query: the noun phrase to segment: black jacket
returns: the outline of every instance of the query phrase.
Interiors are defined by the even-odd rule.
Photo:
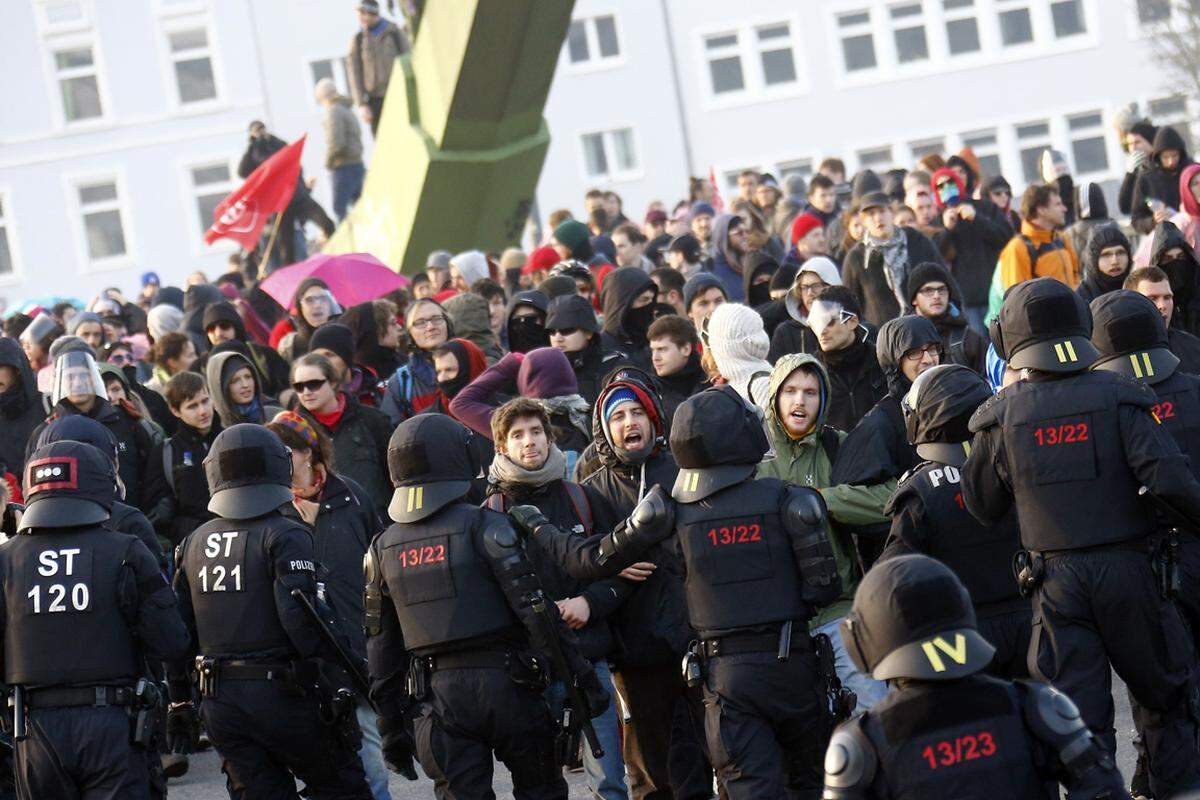
[[[373,501],[380,518],[386,518],[387,508],[393,493],[393,487],[388,473],[387,448],[393,427],[386,415],[376,409],[360,405],[354,398],[347,397],[345,408],[336,428],[332,430],[318,422],[308,411],[301,407],[296,410],[315,426],[319,426],[333,441],[336,471],[342,476],[358,484]]]
[[[876,327],[899,315],[901,310],[894,291],[889,285],[882,254],[873,250],[869,263],[864,263],[867,248],[863,242],[858,242],[847,254],[842,270],[843,284],[858,296],[862,309],[861,319]],[[926,262],[932,262],[945,266],[941,255],[930,240],[915,229],[904,227],[903,231],[907,241],[908,268]]]
[[[590,610],[589,622],[582,628],[575,631],[582,655],[589,660],[594,661],[614,655],[615,640],[611,628],[609,618],[634,591],[636,584],[619,577],[588,583],[571,578],[546,550],[539,546],[535,537],[526,551],[540,578],[549,599],[557,600],[580,596],[587,600]],[[489,492],[501,498],[500,503],[490,497],[484,506],[504,511],[516,505],[533,504],[561,531],[574,532],[575,526],[584,524],[581,513],[591,516],[591,529],[582,534],[587,536],[610,531],[617,521],[604,497],[593,489],[581,487],[589,508],[577,510],[561,479],[540,486],[522,485],[489,485]]]
[[[338,617],[345,623],[341,627],[348,637],[355,656],[366,659],[366,638],[363,628],[363,560],[373,538],[385,527],[374,510],[372,499],[363,488],[353,481],[333,473],[327,473],[326,482],[319,501],[321,506],[312,529],[316,559],[321,568],[317,578],[325,582],[327,594]],[[280,508],[284,516],[303,522],[296,508],[290,504]]]
[[[38,390],[36,376],[29,364],[21,346],[17,340],[5,337],[0,339],[0,366],[8,366],[15,370],[19,379],[19,384],[0,395],[0,471],[7,470],[20,479],[26,458],[26,449],[33,432],[38,429],[45,419],[42,396]]]
[[[215,414],[213,424],[207,435],[202,435],[195,429],[181,422],[175,434],[166,441],[155,446],[147,462],[144,486],[149,518],[158,534],[175,546],[200,525],[215,517],[207,508],[210,498],[203,460],[220,430]],[[170,478],[165,471],[164,449],[168,453],[170,464]]]
[[[668,432],[676,410],[685,400],[707,387],[708,378],[700,362],[700,357],[697,352],[693,352],[684,367],[675,373],[665,376],[657,376],[656,380],[664,410],[664,418]]]
[[[856,335],[856,342],[843,350],[826,352],[816,346],[808,350],[798,350],[793,352],[808,352],[817,357],[826,368],[830,382],[830,398],[827,424],[837,429],[849,432],[855,428],[863,418],[887,392],[885,377],[876,357],[874,344],[866,330],[860,327]],[[815,340],[810,331],[808,335]]]
[[[1168,346],[1172,353],[1180,359],[1179,370],[1196,375],[1200,375],[1200,338],[1173,326],[1168,328]]]
[[[604,384],[604,380],[613,370],[630,363],[623,351],[611,348],[611,343],[607,343],[601,334],[595,334],[582,351],[566,354],[575,374],[579,393],[587,402],[589,406],[594,404]]]
[[[1151,199],[1160,200],[1168,207],[1177,211],[1181,209],[1179,187],[1180,176],[1184,167],[1191,163],[1186,144],[1181,135],[1168,125],[1158,129],[1154,139],[1150,164],[1137,179],[1132,197],[1131,224],[1140,234],[1149,234],[1155,227],[1153,212],[1146,202]],[[1180,159],[1174,169],[1166,170],[1161,166],[1160,157],[1167,150],[1179,151]]]
[[[607,350],[622,351],[631,363],[648,372],[652,371],[644,329],[637,332],[629,322],[633,302],[648,289],[656,289],[656,285],[648,274],[635,267],[627,267],[612,271],[605,279],[602,292],[603,311],[604,315],[602,341]]]
[[[1075,292],[1088,304],[1101,295],[1120,289],[1132,265],[1132,250],[1128,239],[1115,224],[1109,220],[1108,224],[1097,226],[1089,232],[1089,237],[1084,248],[1077,251],[1080,259],[1083,277]],[[1129,258],[1128,266],[1123,274],[1115,277],[1104,274],[1099,271],[1098,264],[1099,255],[1102,250],[1117,245],[1123,246]]]
[[[783,355],[795,353],[806,353],[816,355],[819,348],[819,343],[816,336],[807,325],[789,317],[776,327],[772,337],[767,359],[772,365]]]
[[[964,365],[984,376],[986,368],[986,357],[988,341],[976,331],[969,326],[965,316],[947,313],[935,319],[931,319],[942,339],[943,353],[941,363],[946,364],[952,363]]]
[[[135,536],[144,544],[154,557],[165,576],[167,569],[167,561],[163,548],[156,535],[153,527],[144,514],[135,508],[119,501],[115,501],[111,510],[109,519],[102,526],[117,532]]]
[[[1148,265],[1160,268],[1167,274],[1174,297],[1174,308],[1171,325],[1182,329],[1196,336],[1200,336],[1200,265],[1183,235],[1171,222],[1163,222],[1154,227],[1151,256]],[[1180,247],[1184,253],[1181,258],[1171,261],[1165,260],[1166,251]]]
[[[1001,218],[986,216],[977,207],[975,218],[969,221],[960,219],[952,230],[941,230],[934,241],[962,290],[964,304],[970,306],[983,306],[988,304],[988,295],[999,254],[1011,238],[1012,234]],[[920,263],[910,257],[910,263]]]

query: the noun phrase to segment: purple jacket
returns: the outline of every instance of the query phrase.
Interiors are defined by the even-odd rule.
[[[543,347],[524,353],[510,353],[485,371],[458,393],[450,403],[450,411],[456,418],[476,432],[491,439],[490,421],[493,413],[515,388],[517,395],[532,398],[549,398],[577,394],[578,389],[576,377],[565,354],[555,348]]]

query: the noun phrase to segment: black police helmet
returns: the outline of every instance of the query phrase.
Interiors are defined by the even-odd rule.
[[[968,592],[953,572],[941,562],[924,555],[903,555],[879,562],[866,573],[857,589],[851,610],[841,624],[840,631],[850,656],[858,668],[878,680],[907,679],[932,680],[955,680],[978,672],[989,666],[996,649],[978,633],[974,609]]]
[[[1090,311],[1081,297],[1063,283],[1053,278],[1044,277],[1022,282],[1008,291],[999,313],[989,326],[990,337],[1000,357],[1015,369],[1029,369],[1065,373],[1082,371],[1097,359],[1097,352],[1090,339],[1093,324]]]
[[[43,429],[37,439],[36,446],[40,447],[57,441],[76,441],[91,445],[115,461],[119,458],[119,444],[115,435],[106,427],[92,418],[79,414],[71,414],[50,421]]]
[[[26,464],[24,476],[26,508],[20,522],[19,532],[34,528],[62,528],[97,524],[109,518],[114,498],[115,473],[112,459],[91,445],[76,441],[63,440],[37,447]]]
[[[260,517],[291,501],[292,465],[290,452],[276,434],[263,426],[249,423],[240,423],[223,430],[216,438],[203,462],[211,498],[207,508],[221,518],[237,520]]]
[[[1104,294],[1092,301],[1090,308],[1094,322],[1092,341],[1099,352],[1099,358],[1092,368],[1117,372],[1153,385],[1164,380],[1174,373],[1180,361],[1169,349],[1167,329],[1160,314],[1150,300],[1137,292],[1120,290]]]
[[[473,479],[480,475],[481,466],[472,444],[473,433],[459,422],[444,414],[422,414],[410,418],[401,423],[392,434],[387,451],[389,474],[396,489],[387,511],[392,520],[402,523],[418,522],[448,504],[466,495]]]
[[[705,390],[687,399],[676,411],[670,433],[670,448],[680,468],[671,496],[681,502],[696,502],[722,489],[740,482],[753,475],[758,464],[770,448],[759,409],[746,403],[732,387],[725,385]]]
[[[961,467],[969,453],[969,443],[972,437],[968,427],[969,419],[978,407],[992,395],[990,387],[976,372],[962,365],[940,365],[925,371],[916,378],[901,403],[904,414],[908,438],[922,458]]]

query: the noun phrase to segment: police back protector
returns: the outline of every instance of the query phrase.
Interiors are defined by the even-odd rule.
[[[411,650],[421,650],[501,632],[518,624],[495,577],[477,547],[477,539],[489,515],[502,519],[501,515],[463,503],[455,503],[416,523],[395,523],[380,536],[377,546],[381,562],[380,567],[398,616],[406,647]]]
[[[139,543],[136,538],[97,527],[66,532],[50,532],[12,537],[0,553],[0,568],[8,614],[5,635],[5,683],[29,686],[131,682],[140,672],[136,660],[136,645],[121,605],[122,566],[130,549]]]
[[[785,499],[786,485],[777,479],[765,478],[736,484],[696,502],[678,504],[676,511],[676,528],[687,567],[685,588],[691,625],[702,635],[793,619],[807,619],[811,612],[801,598],[800,578],[793,557],[791,541],[780,518],[780,508]]]
[[[212,520],[197,528],[185,541],[180,567],[185,570],[190,588],[201,653],[207,656],[243,654],[274,650],[293,650],[292,643],[280,622],[276,604],[274,566],[269,561],[266,539],[275,525],[281,530],[298,524],[277,515],[251,520]]]

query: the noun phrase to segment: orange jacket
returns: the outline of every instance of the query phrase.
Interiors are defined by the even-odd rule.
[[[1013,237],[1001,252],[999,258],[1002,285],[1005,290],[1020,282],[1038,277],[1053,277],[1073,288],[1078,286],[1080,279],[1077,255],[1067,240],[1056,232],[1037,228],[1027,221],[1022,221],[1021,234]],[[1038,254],[1035,263],[1031,263],[1029,242]]]

